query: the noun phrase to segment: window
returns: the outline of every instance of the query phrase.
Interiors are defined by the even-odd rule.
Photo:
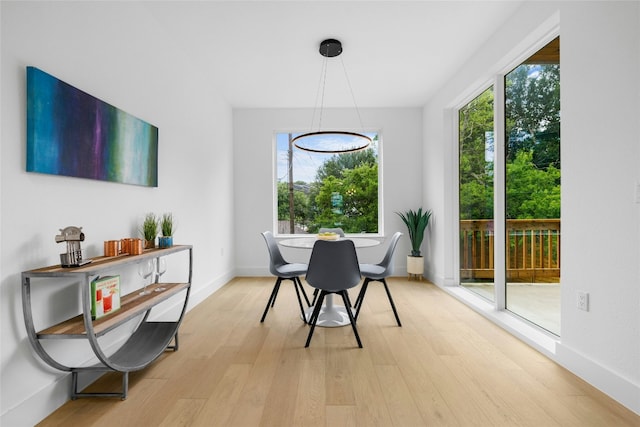
[[[378,233],[380,228],[379,220],[382,216],[379,211],[379,193],[378,189],[379,173],[379,133],[366,133],[374,141],[367,149],[357,152],[341,154],[329,154],[313,153],[297,149],[291,142],[297,133],[276,133],[276,194],[277,234],[314,234],[322,227],[340,227],[347,233]]]
[[[490,87],[461,108],[458,113],[459,141],[459,182],[460,284],[494,302],[494,219],[494,100],[493,87]]]
[[[561,181],[560,140],[560,73],[559,38],[555,38],[505,76],[505,169],[506,267],[506,309],[523,317],[556,335],[560,335],[560,239],[561,214],[560,209]]]
[[[479,294],[503,308],[555,334],[560,335],[560,196],[561,192],[560,133],[560,71],[559,38],[555,38],[496,81],[494,87],[489,88],[458,110],[459,174],[459,269],[460,285]]]

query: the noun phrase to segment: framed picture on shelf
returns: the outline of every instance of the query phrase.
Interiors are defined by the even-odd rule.
[[[120,276],[106,276],[102,277],[98,277],[91,282],[91,313],[94,320],[102,317],[118,310],[121,306],[120,297]]]

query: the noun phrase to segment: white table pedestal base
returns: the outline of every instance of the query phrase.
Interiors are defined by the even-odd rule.
[[[342,305],[335,306],[333,300],[334,294],[328,294],[325,298],[323,307],[321,308],[316,325],[319,327],[338,327],[350,325],[350,320],[347,312],[347,308]],[[314,307],[311,307],[306,310],[306,321],[309,322]]]

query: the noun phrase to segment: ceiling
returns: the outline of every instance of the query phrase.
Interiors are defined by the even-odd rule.
[[[195,66],[211,78],[217,92],[222,93],[233,108],[312,108],[320,105],[317,95],[324,58],[318,51],[320,42],[328,37],[342,41],[343,54],[328,60],[323,107],[355,107],[363,108],[374,107],[421,107],[515,11],[523,1],[304,1],[209,1],[193,2],[156,2],[144,3],[146,9],[170,35],[180,49]]]

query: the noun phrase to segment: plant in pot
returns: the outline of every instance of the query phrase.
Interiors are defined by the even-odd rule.
[[[410,254],[407,258],[407,272],[410,278],[413,275],[420,277],[424,271],[424,264],[420,249],[424,236],[425,231],[429,223],[432,212],[431,210],[423,211],[421,207],[417,211],[409,210],[405,212],[396,212],[401,218],[407,227],[412,249]]]
[[[164,213],[160,221],[160,227],[162,235],[159,239],[159,248],[167,248],[173,246],[173,239],[174,223],[172,213]]]
[[[158,233],[158,219],[154,213],[148,213],[145,217],[141,230],[141,234],[143,235],[145,242],[145,249],[155,248],[155,239]]]

